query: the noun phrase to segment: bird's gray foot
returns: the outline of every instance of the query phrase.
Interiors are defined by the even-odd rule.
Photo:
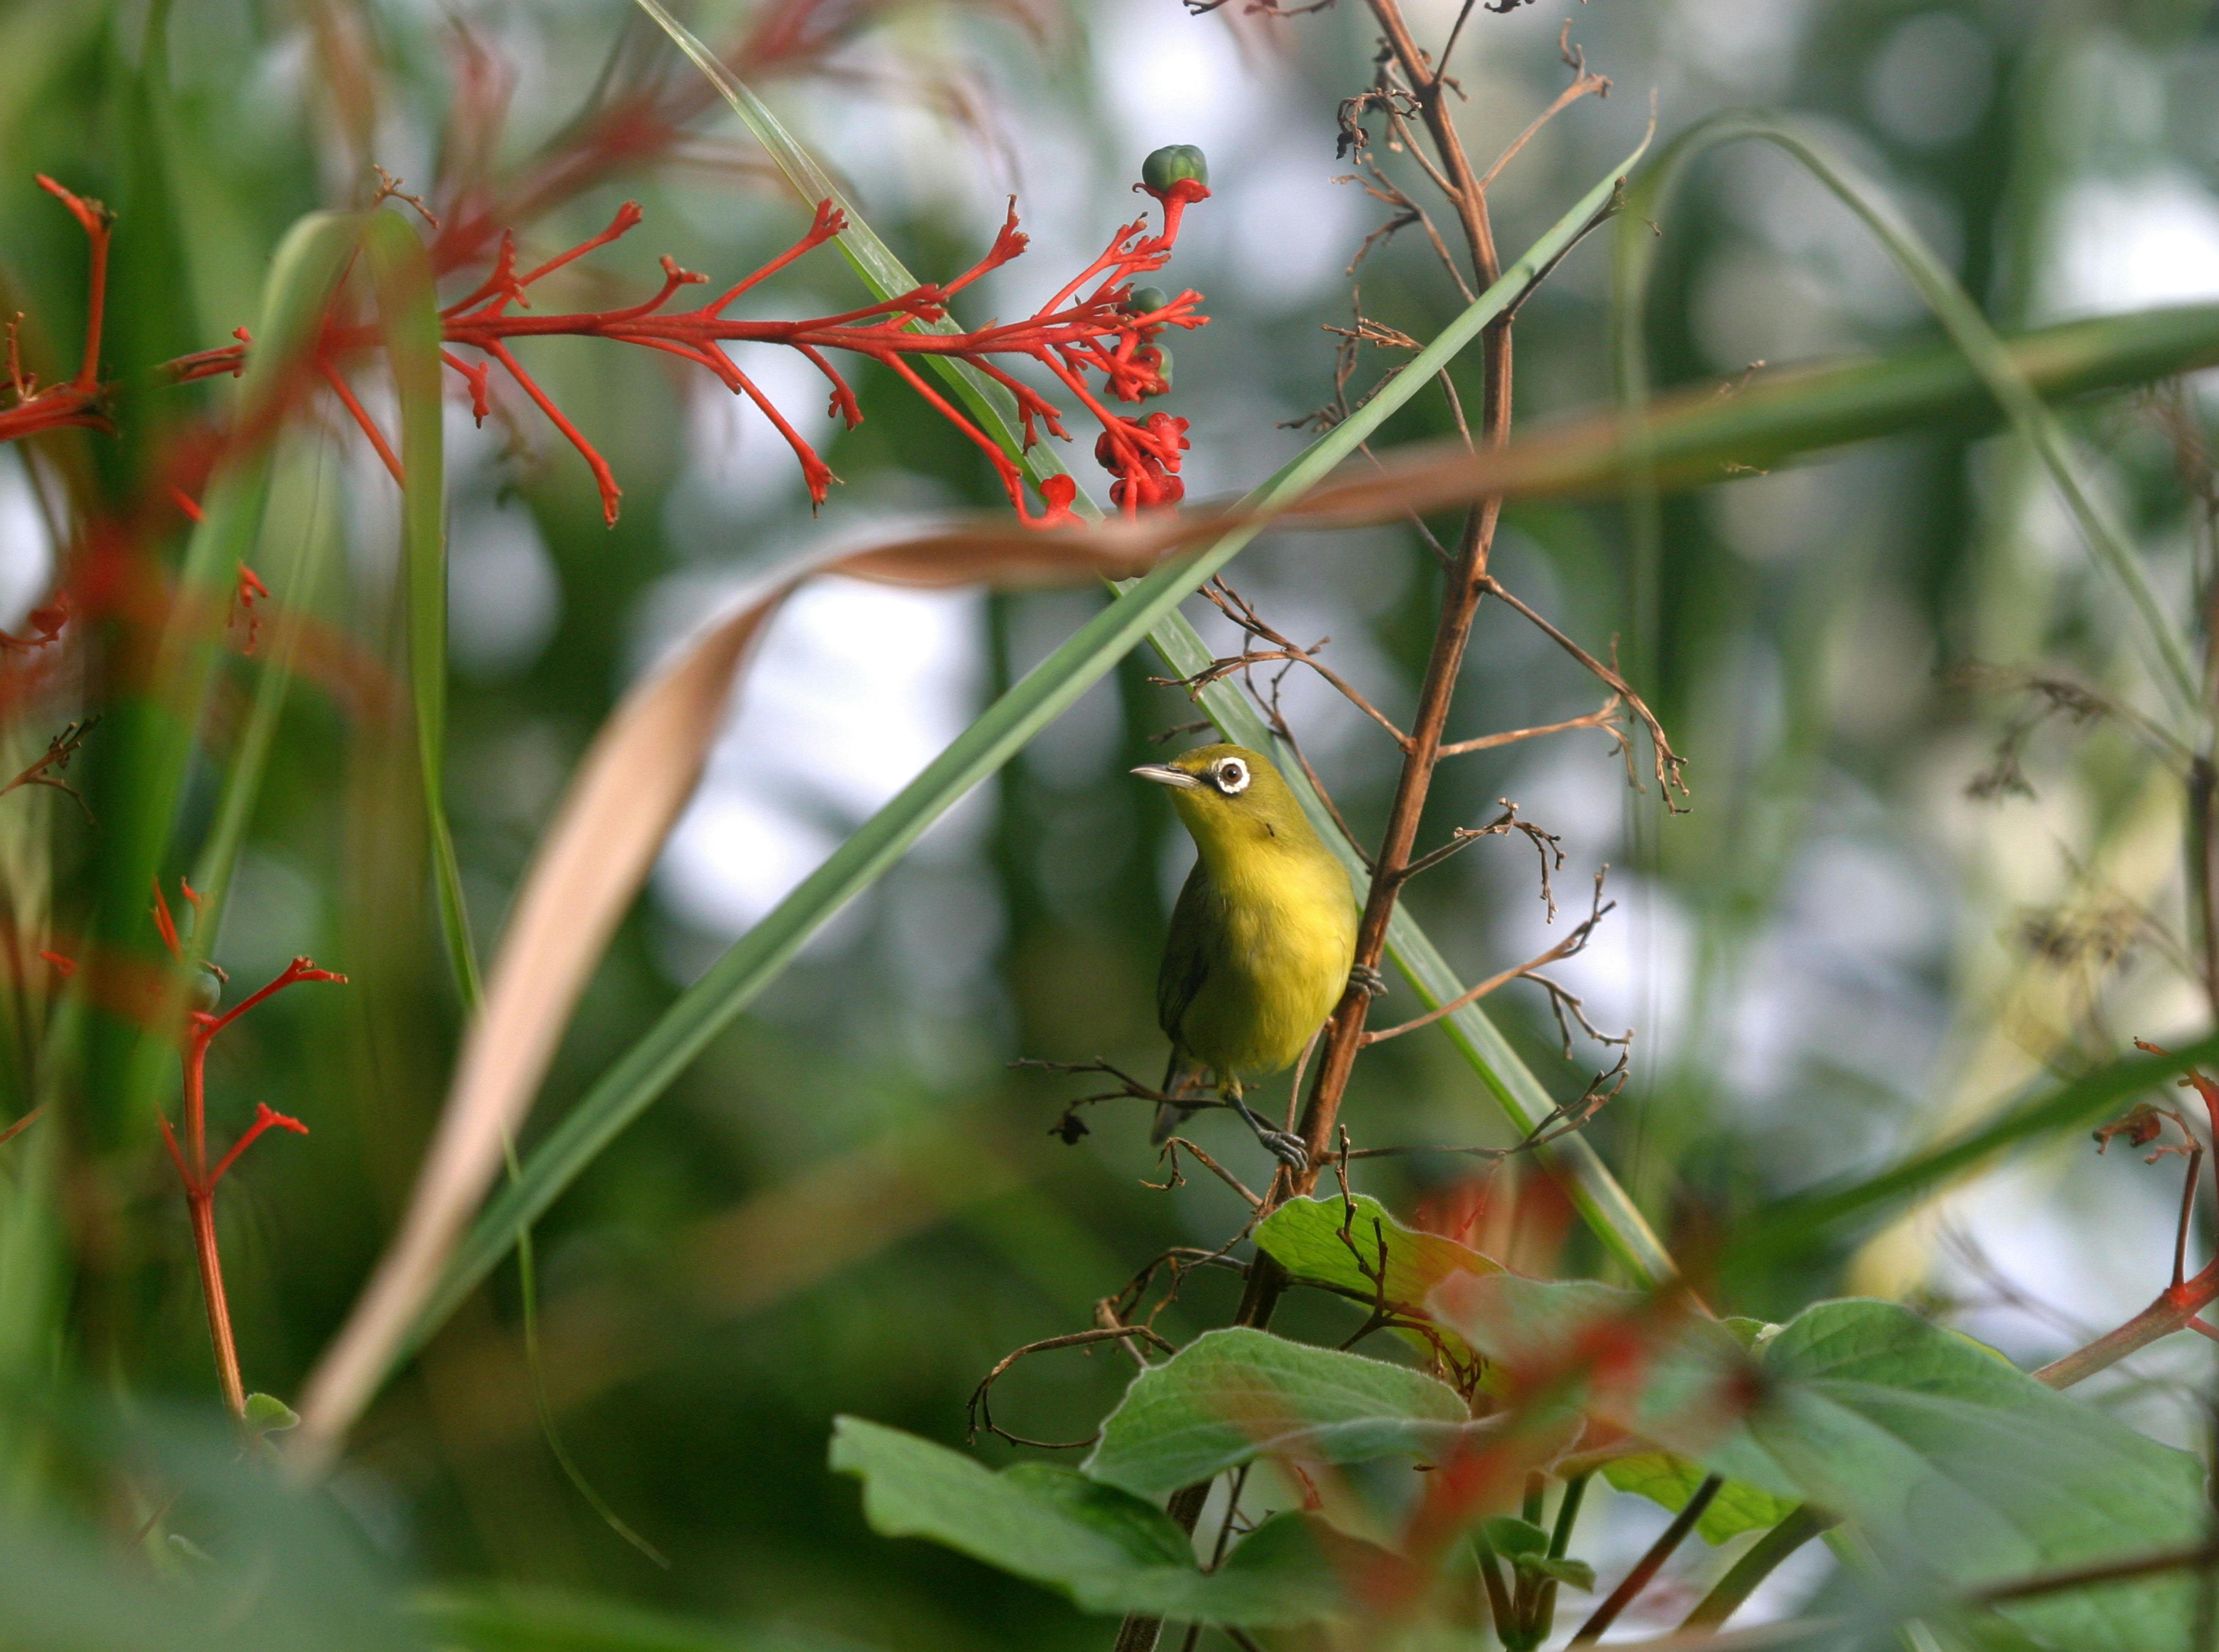
[[[1247,1124],[1261,1145],[1297,1175],[1308,1170],[1308,1153],[1302,1138],[1271,1127],[1243,1102],[1236,1098],[1228,1098],[1228,1103]]]
[[[1377,969],[1372,966],[1358,965],[1351,969],[1350,983],[1362,988],[1371,998],[1376,999],[1388,996],[1389,987],[1385,976]]]

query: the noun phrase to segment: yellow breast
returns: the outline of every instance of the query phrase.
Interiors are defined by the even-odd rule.
[[[1345,991],[1353,958],[1358,919],[1348,878],[1341,865],[1314,841],[1302,846],[1250,845],[1240,854],[1204,855],[1221,899],[1221,922],[1209,942],[1209,971],[1181,1022],[1178,1039],[1190,1055],[1224,1074],[1275,1072],[1292,1064]]]

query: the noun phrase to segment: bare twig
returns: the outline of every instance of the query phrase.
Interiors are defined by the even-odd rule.
[[[43,786],[63,792],[75,801],[90,822],[95,817],[84,798],[71,785],[59,778],[98,720],[96,717],[83,723],[71,722],[51,739],[45,753],[0,788],[0,796],[24,786]]]
[[[1553,922],[1557,910],[1551,879],[1551,870],[1562,867],[1564,859],[1557,835],[1549,833],[1532,823],[1517,818],[1517,805],[1506,798],[1497,799],[1506,812],[1495,820],[1479,829],[1457,828],[1448,843],[1411,861],[1399,875],[1405,881],[1421,874],[1479,839],[1515,831],[1526,837],[1539,855],[1540,893],[1550,922]]]
[[[1604,916],[1615,908],[1615,902],[1605,903],[1601,897],[1607,866],[1596,874],[1591,913],[1556,944],[1528,960],[1497,973],[1424,1015],[1391,1028],[1365,1031],[1360,1040],[1365,1046],[1403,1035],[1429,1025],[1488,996],[1513,979],[1532,979],[1551,993],[1552,1002],[1569,1001],[1582,1026],[1601,1042],[1620,1045],[1630,1040],[1632,1034],[1612,1039],[1595,1032],[1580,1010],[1581,1001],[1559,984],[1536,975],[1538,970],[1579,953],[1583,949]]]
[[[1566,20],[1560,34],[1559,53],[1576,76],[1573,83],[1514,139],[1479,180],[1479,188],[1487,189],[1510,163],[1557,114],[1589,94],[1606,99],[1613,83],[1607,78],[1588,71],[1583,49],[1569,43],[1569,20]]]
[[[1671,797],[1674,791],[1688,795],[1682,774],[1687,762],[1673,749],[1658,718],[1613,667],[1603,664],[1489,575],[1482,575],[1482,587],[1527,618],[1619,695],[1650,732],[1656,773],[1664,802],[1673,813],[1686,812]]]
[[[1495,748],[1534,738],[1585,729],[1601,729],[1612,737],[1619,752],[1630,752],[1630,744],[1620,725],[1619,713],[1624,703],[1622,697],[1615,692],[1596,711],[1561,722],[1507,731],[1444,745],[1436,755],[1442,759]]]
[[[1166,1354],[1175,1351],[1171,1344],[1147,1326],[1120,1324],[1045,1338],[1023,1345],[1001,1358],[973,1391],[967,1405],[968,1421],[967,1442],[973,1441],[982,1428],[1013,1444],[1048,1450],[1076,1450],[1092,1444],[1099,1432],[1079,1441],[1052,1442],[1032,1439],[1012,1433],[995,1423],[991,1415],[990,1394],[994,1383],[1016,1363],[1030,1355],[1066,1348],[1111,1341],[1128,1343],[1138,1338]]]
[[[1272,677],[1268,700],[1256,691],[1252,675],[1243,679],[1252,699],[1265,716],[1276,739],[1282,743],[1305,775],[1345,841],[1370,873],[1377,870],[1371,854],[1346,820],[1333,798],[1302,750],[1280,705],[1280,690],[1285,676],[1292,668],[1290,663]],[[1306,1049],[1302,1065],[1307,1065],[1309,1051]],[[1299,1091],[1299,1068],[1296,1089]]]
[[[1167,1190],[1184,1183],[1184,1178],[1178,1171],[1177,1153],[1183,1147],[1211,1172],[1247,1202],[1252,1208],[1260,1208],[1264,1201],[1197,1145],[1185,1138],[1174,1135],[1165,1140],[1159,1152],[1159,1161],[1168,1158],[1169,1177],[1165,1183],[1141,1183],[1158,1190]]]
[[[1246,672],[1258,665],[1281,661],[1309,668],[1388,733],[1401,749],[1408,749],[1408,737],[1359,691],[1317,658],[1317,653],[1331,641],[1326,637],[1305,649],[1266,623],[1253,606],[1220,577],[1203,587],[1202,594],[1251,639],[1259,640],[1271,645],[1263,650],[1245,647],[1240,654],[1215,660],[1189,677],[1150,679],[1160,686],[1184,687],[1190,695],[1237,671]]]

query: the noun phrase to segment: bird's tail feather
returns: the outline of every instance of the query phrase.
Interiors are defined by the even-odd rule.
[[[1151,1145],[1160,1146],[1199,1109],[1170,1102],[1159,1103],[1151,1133]],[[1166,1095],[1182,1095],[1200,1076],[1200,1070],[1190,1066],[1175,1046],[1170,1056],[1159,1090]]]

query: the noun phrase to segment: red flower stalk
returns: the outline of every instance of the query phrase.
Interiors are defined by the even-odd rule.
[[[1101,429],[1095,456],[1114,477],[1110,497],[1124,513],[1178,503],[1186,421],[1159,413],[1139,420],[1114,413],[1105,402],[1135,403],[1169,391],[1169,361],[1160,335],[1207,325],[1196,292],[1136,295],[1134,282],[1169,262],[1186,208],[1210,194],[1198,176],[1159,173],[1158,153],[1141,189],[1163,207],[1163,229],[1150,236],[1145,217],[1120,227],[1102,254],[1022,320],[952,333],[918,329],[944,324],[953,295],[1026,251],[1014,206],[985,255],[962,276],[837,314],[789,322],[731,319],[729,307],[765,279],[846,230],[844,215],[824,200],[805,233],[783,253],[694,308],[670,310],[675,294],[707,278],[662,258],[663,286],[643,302],[599,312],[529,315],[531,287],[635,227],[643,217],[637,202],[625,202],[603,232],[519,274],[513,233],[503,232],[492,270],[470,293],[442,310],[444,341],[487,357],[479,363],[443,350],[442,359],[464,380],[478,421],[490,413],[490,368],[497,363],[580,452],[594,475],[607,521],[615,522],[621,492],[606,462],[514,357],[512,340],[551,335],[596,337],[650,348],[699,364],[761,409],[797,455],[813,506],[823,504],[836,477],[809,443],[723,348],[730,343],[770,343],[799,350],[827,379],[830,412],[853,429],[864,417],[854,392],[827,352],[853,351],[892,369],[986,455],[1022,520],[1041,527],[1067,522],[1077,484],[1056,476],[1042,486],[1043,512],[1027,510],[1020,468],[985,432],[919,376],[909,357],[934,354],[960,359],[1014,396],[1027,449],[1045,432],[1068,441],[1059,407],[1010,375],[1002,363],[1024,357],[1041,365],[1078,400]],[[107,210],[40,178],[79,218],[94,245],[85,360],[70,382],[36,391],[9,355],[18,406],[0,414],[0,441],[69,423],[105,426],[96,369],[108,242]],[[312,367],[363,431],[395,481],[403,479],[399,456],[345,379],[343,362],[376,344],[376,328],[338,317],[327,321]],[[172,383],[240,372],[252,339],[242,327],[236,345],[177,358],[165,370]]]
[[[78,425],[106,431],[110,428],[103,409],[104,394],[98,375],[112,213],[99,201],[78,197],[47,176],[36,175],[37,184],[64,203],[85,233],[90,246],[86,338],[78,370],[72,378],[41,389],[22,366],[18,334],[21,315],[7,326],[8,375],[16,405],[0,413],[0,441],[16,439],[45,430]]]
[[[159,1120],[163,1138],[183,1183],[202,1282],[210,1335],[226,1404],[237,1419],[246,1419],[246,1394],[229,1315],[212,1210],[216,1185],[252,1143],[274,1127],[306,1135],[307,1125],[258,1102],[255,1119],[211,1169],[208,1163],[203,1071],[208,1050],[218,1035],[253,1008],[289,986],[308,980],[345,984],[345,976],[318,968],[307,957],[296,957],[281,973],[227,1012],[191,1009],[183,1055],[183,1144],[165,1115]],[[165,898],[156,884],[156,924],[172,955],[182,959],[183,948]],[[184,892],[197,908],[200,897],[185,884]]]
[[[252,655],[262,621],[257,602],[269,599],[269,589],[248,565],[241,562],[238,566],[233,611],[234,618],[243,617],[246,625],[246,636],[241,652]]]
[[[766,278],[844,232],[847,221],[829,200],[819,203],[809,230],[783,253],[700,305],[675,312],[667,307],[682,288],[707,281],[664,257],[662,288],[643,302],[601,312],[528,316],[529,289],[548,275],[632,230],[643,217],[637,202],[625,202],[603,232],[519,275],[513,235],[504,234],[492,273],[467,295],[443,310],[445,342],[478,351],[500,365],[582,455],[595,477],[607,520],[614,522],[621,493],[606,463],[518,361],[508,345],[519,338],[554,335],[599,337],[657,350],[703,366],[763,412],[797,455],[813,504],[823,504],[834,475],[811,446],[721,346],[732,342],[773,343],[799,350],[827,378],[830,412],[855,428],[863,417],[855,393],[825,352],[851,351],[889,366],[988,456],[1020,516],[1041,526],[1068,519],[1072,484],[1044,489],[1047,510],[1035,518],[1026,511],[1020,470],[996,443],[922,379],[905,358],[928,353],[959,357],[1013,394],[1028,447],[1041,428],[1066,440],[1060,408],[1006,372],[996,358],[1030,357],[1055,375],[1103,428],[1097,457],[1120,479],[1112,494],[1126,511],[1177,501],[1184,422],[1159,413],[1143,423],[1113,414],[1086,383],[1085,375],[1099,373],[1107,399],[1132,403],[1168,389],[1156,337],[1165,328],[1203,326],[1193,291],[1137,314],[1130,306],[1134,281],[1168,262],[1184,206],[1208,195],[1203,184],[1186,179],[1153,193],[1165,206],[1164,232],[1149,237],[1144,218],[1120,228],[1103,253],[1024,320],[965,332],[917,332],[917,323],[940,324],[954,294],[1023,253],[1028,242],[1012,208],[986,254],[964,275],[838,314],[797,321],[753,321],[727,317],[726,309]],[[476,418],[488,413],[488,369],[448,353],[444,358],[469,384]],[[343,401],[391,467],[390,447],[342,386]],[[357,342],[351,330],[335,330],[326,349]]]

